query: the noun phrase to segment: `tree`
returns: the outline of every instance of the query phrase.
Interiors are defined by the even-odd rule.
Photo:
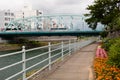
[[[117,18],[116,16],[114,20],[113,18],[113,21],[108,25],[110,25],[112,29],[111,30],[115,31],[120,30],[120,16],[119,14]],[[113,26],[115,27],[112,27]]]
[[[85,16],[89,17],[86,19],[86,21],[88,24],[90,28],[95,29],[96,29],[98,23],[100,23],[104,25],[108,25],[106,26],[110,25],[110,28],[112,26],[113,28],[112,24],[113,26],[112,22],[113,24],[115,20],[113,19],[117,18],[120,12],[120,11],[119,7],[120,8],[119,2],[120,4],[120,0],[95,0],[93,5],[90,5],[86,8],[90,11],[89,14],[85,14]]]

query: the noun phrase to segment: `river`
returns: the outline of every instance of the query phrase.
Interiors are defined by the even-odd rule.
[[[22,60],[22,54],[17,54],[12,56],[0,58],[0,68],[4,67],[11,64]],[[9,68],[6,70],[0,71],[0,80],[6,80],[4,79],[12,75],[17,73],[18,72],[22,70],[22,66],[21,68],[22,64],[19,64],[19,65]],[[48,52],[48,48],[44,49],[42,49],[33,51],[28,53],[27,51],[26,55],[26,59],[40,54],[46,52]],[[45,55],[40,57],[39,57],[35,59],[31,60],[27,62],[26,63],[26,67],[28,67],[35,64],[36,63],[37,63],[48,57],[48,54]],[[37,65],[39,66],[35,67],[32,69],[28,71],[27,72],[27,73],[34,70],[39,69],[45,65],[48,64],[48,59],[47,61],[42,64],[43,65]],[[0,52],[0,55],[6,54],[10,53],[9,54],[12,52],[18,51],[19,50],[16,50],[12,51],[4,51]],[[17,80],[21,78],[22,76],[22,74],[18,76],[10,80]],[[58,50],[54,52],[53,51],[52,55],[56,54],[56,53],[61,51],[62,50]],[[56,57],[56,58],[62,56],[61,55],[61,54]],[[51,59],[54,60],[55,58]]]

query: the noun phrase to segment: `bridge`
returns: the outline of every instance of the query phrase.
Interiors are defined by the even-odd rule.
[[[100,25],[98,26],[100,27],[95,30],[90,29],[85,21],[85,17],[82,15],[42,15],[40,16],[29,17],[27,18],[19,19],[12,21],[7,25],[9,26],[6,26],[0,29],[0,36],[9,36],[7,35],[12,36],[32,36],[30,35],[35,36],[54,36],[59,35],[57,36],[68,35],[74,36],[87,35],[99,35],[101,31],[102,33],[103,27],[104,26]]]

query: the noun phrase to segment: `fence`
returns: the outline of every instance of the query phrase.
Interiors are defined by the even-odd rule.
[[[26,50],[24,45],[22,48],[22,51],[20,51],[12,53],[1,55],[0,54],[0,58],[3,58],[16,55],[19,54],[21,54],[21,60],[14,63],[12,63],[8,65],[1,68],[0,67],[0,72],[8,69],[9,68],[13,68],[15,66],[19,65],[21,68],[21,70],[11,75],[4,79],[7,80],[14,80],[14,79],[16,80],[16,78],[22,80],[27,80],[29,79],[42,70],[48,67],[50,71],[52,69],[51,66],[54,63],[59,59],[63,60],[65,58],[64,56],[70,55],[79,49],[95,41],[93,40],[79,41],[79,42],[75,40],[73,40],[69,41],[71,40],[64,42],[63,41],[60,43],[56,44],[52,44],[49,42],[47,46],[40,47]],[[29,53],[36,50],[40,50],[42,53],[39,54],[31,57],[27,57],[27,54],[31,54]],[[35,71],[34,73],[29,76],[26,76],[29,70],[30,71],[32,68],[34,71],[35,66],[36,67],[38,68],[39,66],[39,70]],[[33,63],[35,64],[31,63],[33,64],[29,66],[26,65],[30,63],[27,62],[31,61],[30,62],[34,60],[36,61],[36,57],[38,60],[38,62]],[[42,52],[43,48],[45,52]],[[36,54],[34,53],[36,52],[32,53],[32,54]],[[20,77],[17,77],[18,76]]]

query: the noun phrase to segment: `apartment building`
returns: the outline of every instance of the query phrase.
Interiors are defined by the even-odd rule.
[[[4,10],[0,11],[0,30],[4,29],[10,22],[11,21],[15,19],[15,15],[13,11],[7,10]]]
[[[19,11],[15,12],[15,19],[23,19],[29,17],[36,16],[40,16],[44,13],[40,10],[36,10],[32,9],[32,6],[28,5],[26,7],[25,5],[21,11]],[[33,21],[29,22],[31,23],[26,23],[25,25],[25,29],[28,30],[32,30],[40,28],[44,28],[43,27],[42,23],[39,23],[39,25],[37,24]],[[37,26],[37,27],[36,28],[36,26]]]
[[[6,29],[6,27],[12,20],[19,19],[23,19],[27,17],[35,16],[39,16],[43,14],[44,13],[40,10],[34,10],[33,11],[32,6],[28,5],[26,6],[24,6],[23,9],[22,9],[18,11],[14,11],[14,12],[10,10],[1,10],[0,13],[0,31],[2,31],[5,27]],[[32,24],[34,24],[33,22]],[[33,25],[33,27],[34,27],[34,26]]]
[[[28,6],[24,6],[22,10],[20,11],[15,12],[15,17],[16,19],[29,17],[34,16],[39,16],[43,14],[44,13],[40,10],[34,10],[33,11],[32,6],[26,5]]]

